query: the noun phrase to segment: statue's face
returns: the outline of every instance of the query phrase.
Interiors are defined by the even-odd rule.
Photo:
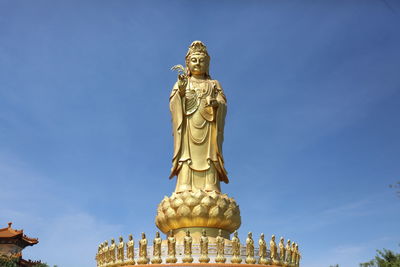
[[[206,72],[208,67],[208,63],[207,58],[204,54],[194,54],[190,56],[188,64],[188,67],[191,73],[197,75],[204,75]]]

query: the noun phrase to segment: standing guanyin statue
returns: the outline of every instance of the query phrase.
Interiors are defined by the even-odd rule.
[[[178,75],[178,80],[173,87],[170,99],[170,108],[172,116],[174,143],[174,151],[170,178],[177,176],[177,182],[175,192],[182,192],[188,190],[202,189],[208,191],[220,191],[220,181],[227,183],[229,182],[224,165],[222,150],[226,109],[226,98],[220,83],[216,80],[211,79],[209,72],[210,57],[204,44],[200,41],[195,41],[191,45],[185,58],[186,64],[186,73]]]
[[[196,239],[200,236],[202,227],[206,227],[209,235],[215,238],[218,234],[218,229],[222,229],[223,238],[229,238],[229,235],[239,228],[241,223],[240,210],[235,200],[222,193],[220,183],[229,181],[225,167],[222,150],[227,102],[224,92],[219,82],[211,77],[209,72],[210,56],[205,45],[200,41],[194,41],[189,47],[185,57],[186,68],[178,64],[171,69],[179,71],[177,80],[172,89],[169,99],[169,105],[172,118],[173,142],[173,154],[170,178],[177,176],[176,187],[171,197],[165,197],[159,205],[156,220],[156,225],[162,232],[167,233],[172,229],[178,238],[184,236],[186,229],[190,229]]]

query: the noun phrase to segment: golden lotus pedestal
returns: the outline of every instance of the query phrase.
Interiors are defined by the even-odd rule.
[[[214,191],[208,192],[201,189],[196,191],[187,191],[179,193],[174,193],[169,197],[165,196],[158,206],[156,219],[155,221],[156,225],[164,234],[169,234],[171,230],[177,238],[183,236],[188,229],[194,238],[205,228],[207,232],[207,236],[216,237],[220,228],[224,238],[229,239],[229,235],[239,228],[241,224],[241,220],[239,207],[234,199],[225,194]]]

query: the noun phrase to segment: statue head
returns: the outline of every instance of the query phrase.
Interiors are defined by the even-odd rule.
[[[156,234],[156,238],[159,238],[160,236],[160,234],[157,230]]]
[[[248,234],[248,238],[252,238],[252,232],[249,232]]]
[[[145,240],[146,236],[144,232],[143,231],[141,235],[143,240],[144,238]]]
[[[272,235],[271,238],[272,241],[275,241],[275,235]]]
[[[169,236],[172,237],[174,236],[174,234],[172,230],[169,231]]]
[[[104,242],[105,246],[108,246],[108,241],[107,240]]]
[[[115,242],[114,238],[111,239],[111,244],[114,244]]]
[[[287,241],[288,246],[289,245],[290,247],[291,242],[289,238]]]
[[[119,242],[122,242],[123,241],[123,237],[121,235],[119,238]]]
[[[238,237],[238,233],[235,229],[234,234],[235,235],[233,236]]]
[[[292,248],[295,248],[296,243],[294,241],[292,244]]]
[[[282,243],[284,242],[284,238],[282,236],[280,239],[281,244]]]
[[[131,233],[129,236],[129,239],[130,241],[133,240],[133,237]]]
[[[264,233],[261,233],[260,237],[263,241],[264,239]]]
[[[188,229],[186,232],[186,236],[190,237],[188,236],[190,236],[190,231]]]
[[[218,231],[218,236],[222,236],[222,230],[220,228]]]
[[[210,79],[209,70],[210,57],[208,53],[206,46],[200,41],[194,41],[190,46],[187,53],[185,58],[186,66],[186,71],[188,76],[192,76],[192,74],[203,75],[207,76],[205,77]]]
[[[202,231],[202,236],[206,236],[206,230],[204,228]]]

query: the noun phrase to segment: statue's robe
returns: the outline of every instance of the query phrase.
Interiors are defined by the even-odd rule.
[[[199,189],[220,191],[219,181],[229,182],[225,168],[222,152],[222,148],[224,128],[226,112],[226,98],[218,81],[209,79],[204,81],[199,88],[195,88],[197,83],[192,83],[189,77],[185,96],[181,97],[178,88],[178,84],[175,83],[170,96],[170,110],[172,115],[172,119],[174,142],[174,151],[170,178],[178,176],[176,192]],[[216,99],[218,103],[217,107],[207,106],[207,97],[212,97]]]

